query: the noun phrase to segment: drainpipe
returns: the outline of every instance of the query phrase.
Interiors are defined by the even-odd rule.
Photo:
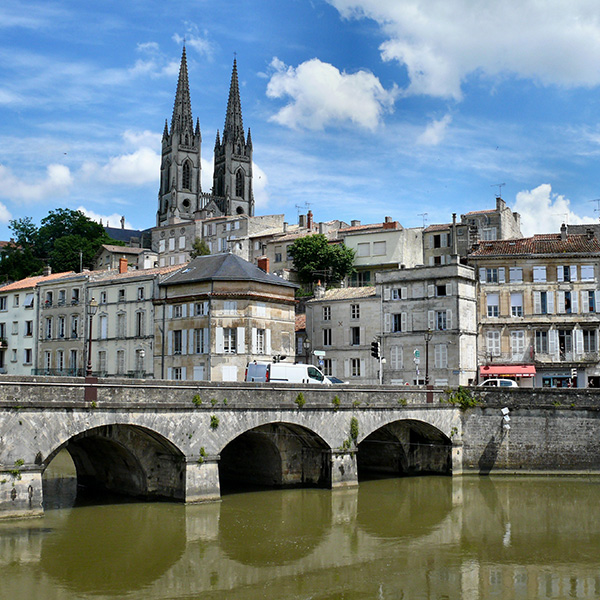
[[[212,322],[212,300],[214,289],[214,281],[211,281],[211,288],[208,303],[208,329],[209,333],[208,338],[208,345],[207,368],[207,381],[212,381],[212,346],[213,338],[212,329],[213,331]]]
[[[166,322],[166,308],[167,288],[165,288],[165,297],[162,304],[163,308],[162,315],[162,325],[161,348],[161,379],[164,380],[164,370],[165,348]]]

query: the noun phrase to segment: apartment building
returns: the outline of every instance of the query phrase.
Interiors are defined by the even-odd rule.
[[[478,272],[478,361],[480,378],[506,376],[516,379],[521,386],[566,387],[600,387],[600,370],[598,348],[600,298],[599,271],[600,243],[592,234],[568,234],[564,224],[559,234],[547,234],[507,241],[483,241],[468,259]]]

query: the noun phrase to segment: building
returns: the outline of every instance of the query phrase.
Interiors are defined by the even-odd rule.
[[[381,353],[386,360],[383,371],[383,382],[387,384],[404,384],[444,386],[472,385],[476,378],[476,285],[474,271],[471,267],[458,263],[455,256],[453,264],[386,271],[377,274],[376,279],[382,299],[383,328],[381,338]]]
[[[135,247],[129,247],[107,244],[103,244],[98,250],[93,260],[94,271],[103,270],[112,270],[119,269],[121,259],[125,259],[128,265],[137,269],[147,269],[155,267],[158,259],[157,253],[145,248]]]
[[[49,269],[45,275],[31,277],[5,285],[0,288],[0,372],[15,375],[30,375],[35,372],[39,325],[39,300],[36,287],[41,282],[54,282],[73,273],[73,272],[50,274]]]
[[[599,269],[600,243],[592,234],[569,234],[563,224],[560,234],[547,234],[507,241],[482,241],[477,249],[468,257],[478,274],[478,361],[480,378],[508,376],[517,380],[521,386],[565,387],[570,385],[600,387],[600,369],[598,351],[598,332],[600,304]]]
[[[321,368],[326,375],[333,376],[356,383],[374,384],[379,382],[379,361],[370,356],[371,343],[381,332],[381,298],[374,286],[324,290],[318,287],[315,298],[306,302],[306,330],[313,362]]]
[[[157,377],[178,380],[243,381],[247,362],[254,360],[271,360],[274,355],[293,356],[295,328],[295,293],[296,285],[266,272],[231,252],[199,257],[193,260],[184,268],[178,270],[159,283],[160,294],[156,301],[154,335],[154,372]]]

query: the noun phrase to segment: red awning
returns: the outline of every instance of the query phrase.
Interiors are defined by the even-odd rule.
[[[536,373],[535,365],[487,365],[480,367],[480,377],[533,377]]]

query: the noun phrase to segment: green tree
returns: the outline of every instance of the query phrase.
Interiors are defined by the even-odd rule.
[[[41,274],[44,264],[37,255],[35,246],[37,234],[37,228],[30,217],[10,221],[9,228],[12,231],[13,235],[9,244],[3,248],[0,254],[0,279],[3,281],[15,281],[33,275]]]
[[[355,271],[353,267],[355,252],[341,243],[330,244],[325,235],[317,234],[300,238],[295,241],[288,250],[293,259],[293,263],[301,282],[306,283],[315,282],[319,280],[329,283],[336,283]]]
[[[199,256],[203,256],[208,255],[211,253],[207,243],[203,240],[197,237],[194,241],[192,245],[192,249],[190,252],[190,257],[193,259]]]

